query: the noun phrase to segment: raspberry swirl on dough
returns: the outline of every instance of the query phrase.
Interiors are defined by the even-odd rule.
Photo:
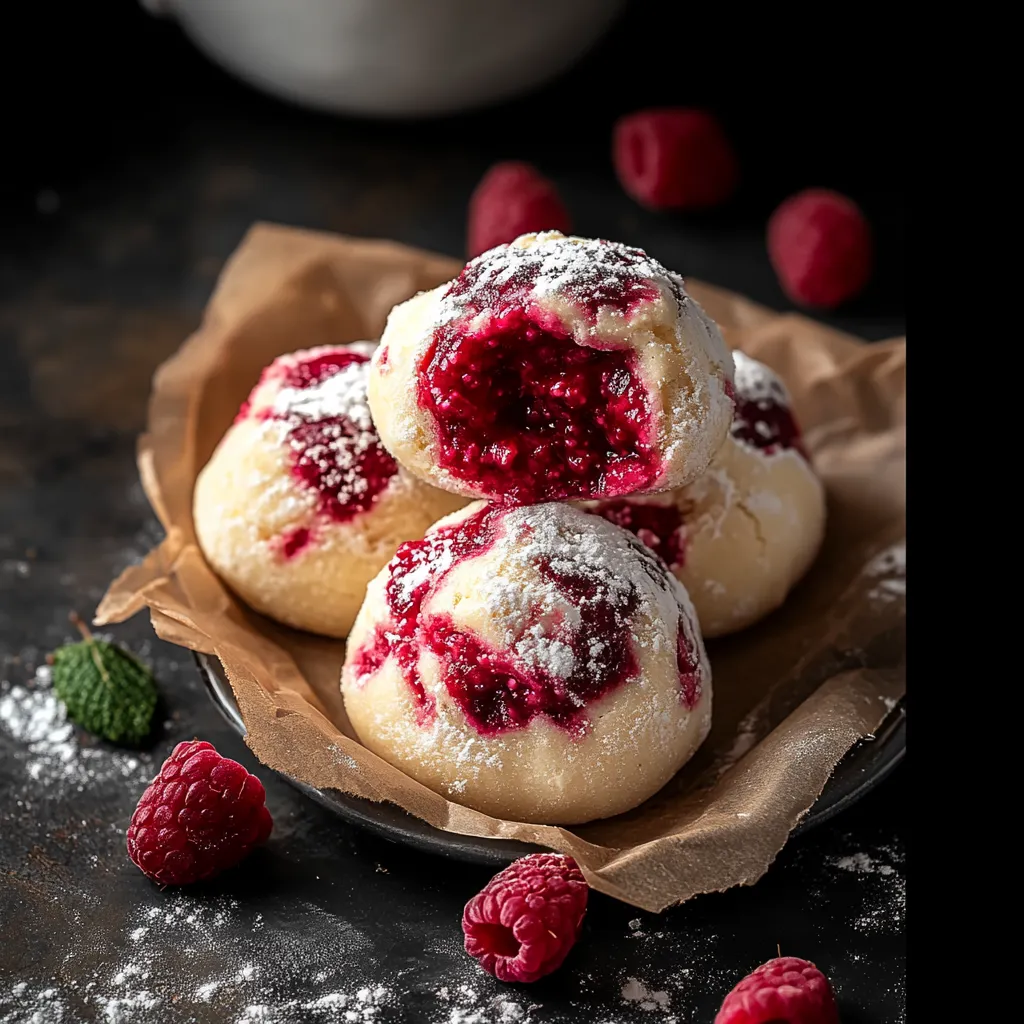
[[[708,471],[691,485],[661,495],[580,504],[585,508],[631,531],[662,557],[686,588],[695,606],[704,637],[723,635],[747,627],[779,606],[811,565],[823,540],[826,512],[824,488],[813,469],[783,383],[768,367],[736,350],[734,354],[736,406],[730,436],[715,457]]]
[[[348,634],[368,584],[404,540],[420,537],[436,519],[465,504],[465,499],[434,489],[402,471],[379,442],[365,395],[373,343],[358,342],[345,345],[321,347],[280,356],[267,368],[197,480],[194,497],[194,521],[198,541],[210,566],[251,607],[287,625],[339,638]]]
[[[523,236],[471,260],[456,279],[397,306],[391,312],[370,374],[369,399],[383,444],[408,470],[439,487],[472,497],[517,504],[577,498],[604,498],[663,490],[692,481],[705,470],[730,429],[732,361],[718,329],[685,290],[681,279],[640,250],[616,243],[547,233]]]
[[[711,675],[693,610],[683,587],[650,552],[627,531],[562,503],[511,508],[477,502],[437,523],[421,540],[403,544],[387,567],[371,583],[349,640],[341,685],[348,717],[362,744],[429,788],[485,813],[516,820],[572,824],[610,816],[631,809],[661,788],[692,755],[709,731],[711,711]]]

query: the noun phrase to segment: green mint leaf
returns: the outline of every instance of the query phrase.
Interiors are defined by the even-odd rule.
[[[68,717],[88,731],[114,743],[137,746],[150,734],[158,697],[156,685],[149,670],[125,650],[113,644],[93,638],[83,626],[79,625],[85,638],[82,642],[66,644],[52,654],[53,685],[56,695],[65,704]]]

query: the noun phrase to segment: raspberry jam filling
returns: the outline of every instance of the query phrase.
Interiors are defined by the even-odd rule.
[[[371,508],[397,471],[397,465],[375,436],[370,440],[345,417],[330,417],[322,420],[297,422],[289,431],[288,443],[293,452],[292,473],[297,480],[317,493],[319,511],[337,523],[348,521]]]
[[[682,698],[684,705],[691,709],[695,706],[701,697],[702,689],[700,665],[693,647],[687,637],[683,619],[679,619],[677,641],[677,660]]]
[[[313,537],[311,531],[305,527],[295,527],[284,532],[280,537],[278,543],[278,551],[283,559],[290,560],[298,555],[312,543]]]
[[[421,539],[401,544],[389,565],[389,576],[385,591],[390,617],[386,629],[379,625],[371,641],[356,653],[353,665],[356,678],[362,679],[376,672],[390,656],[395,657],[420,709],[420,722],[425,723],[433,717],[434,699],[424,691],[417,669],[419,654],[421,609],[429,594],[438,587],[453,568],[467,559],[483,553],[491,547],[496,537],[500,511],[493,507],[486,507],[459,523],[434,530]]]
[[[360,352],[340,347],[319,351],[314,356],[294,362],[276,361],[264,371],[257,388],[271,380],[279,385],[278,399],[288,398],[282,405],[280,401],[256,414],[260,419],[278,421],[287,427],[284,439],[290,453],[290,471],[296,482],[316,492],[318,514],[341,524],[370,509],[398,471],[397,463],[383,447],[372,424],[366,399],[366,379],[370,357]],[[278,553],[285,561],[296,557],[315,544],[315,530],[305,525],[287,530],[274,542]],[[251,414],[251,401],[247,399],[237,415],[240,420]]]
[[[459,628],[447,614],[423,615],[422,606],[451,570],[462,561],[483,553],[494,544],[504,513],[492,505],[458,524],[437,531],[424,539],[403,544],[390,565],[386,596],[391,618],[356,655],[352,666],[357,680],[374,673],[393,655],[419,707],[420,724],[429,724],[435,714],[434,699],[426,693],[418,673],[419,654],[425,649],[438,657],[440,676],[447,692],[479,734],[492,735],[528,725],[534,717],[544,716],[574,736],[582,736],[588,729],[587,706],[636,676],[639,668],[633,648],[631,620],[640,598],[634,585],[612,591],[594,574],[564,570],[542,560],[537,566],[542,575],[578,613],[577,623],[555,622],[548,626],[547,637],[573,652],[572,664],[560,674],[536,664],[527,665],[515,650],[496,650],[475,634]],[[681,629],[678,653],[682,699],[691,708],[699,694],[699,666]],[[637,544],[645,572],[661,586],[669,586],[665,566]]]
[[[734,415],[731,427],[732,437],[768,454],[791,448],[808,458],[800,429],[788,406],[769,398],[749,399],[740,394],[736,398]]]
[[[653,448],[651,414],[646,390],[637,373],[634,352],[576,346],[569,334],[550,322],[544,327],[521,312],[514,311],[490,321],[484,329],[463,333],[453,327],[439,329],[425,358],[418,388],[419,405],[432,412],[438,433],[440,466],[490,495],[510,503],[525,504],[576,497],[614,496],[646,488],[658,477],[659,460]]]
[[[333,397],[349,414],[312,416],[300,408],[285,412],[281,417],[290,424],[287,441],[292,454],[292,475],[304,486],[317,492],[319,512],[337,523],[345,522],[370,509],[398,470],[397,463],[383,447],[370,419],[365,392],[366,378],[365,374],[352,378],[345,393]],[[367,366],[370,358],[364,354],[341,348],[287,366],[284,386],[304,391],[321,386],[352,366]]]
[[[349,365],[364,363],[370,361],[366,355],[341,348],[337,348],[285,366],[282,386],[300,389],[312,387],[333,376]]]
[[[684,564],[685,550],[685,535],[683,531],[683,517],[676,503],[666,505],[618,499],[602,502],[587,510],[631,532],[653,551],[672,569],[680,568]]]

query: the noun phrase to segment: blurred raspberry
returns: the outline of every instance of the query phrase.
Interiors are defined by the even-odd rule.
[[[529,164],[521,162],[502,162],[491,167],[474,190],[469,203],[467,248],[470,259],[500,244],[510,242],[523,234],[548,230],[556,230],[569,234],[571,227],[569,215],[554,185]]]
[[[621,118],[615,126],[613,134],[613,161],[620,183],[628,194],[643,206],[656,210],[709,208],[724,202],[734,191],[739,179],[738,163],[733,149],[721,125],[713,115],[702,110],[683,108],[663,108],[640,111]]]
[[[487,971],[503,981],[532,982],[551,973],[560,966],[579,937],[588,897],[588,885],[572,858],[554,854],[533,854],[518,860],[498,874],[465,907],[463,918],[466,951]]]
[[[859,207],[850,199],[836,192],[823,189],[809,189],[790,197],[779,206],[769,220],[767,235],[769,257],[785,292],[795,302],[809,307],[833,308],[858,294],[870,278],[873,267],[873,248],[870,227]]]
[[[839,1024],[838,1010],[828,980],[811,962],[794,957],[781,957],[766,962],[745,978],[727,995],[713,1024]]]
[[[221,756],[208,741],[179,742],[141,798],[127,832],[127,848],[132,861],[150,878],[162,885],[181,885],[208,879],[241,861],[253,847],[267,840],[273,826],[261,782],[238,763]]]

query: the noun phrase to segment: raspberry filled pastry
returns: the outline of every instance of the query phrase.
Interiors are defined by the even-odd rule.
[[[688,486],[657,496],[588,503],[581,506],[633,532],[662,558],[686,588],[696,610],[704,637],[713,637],[744,629],[780,605],[813,562],[823,539],[826,515],[825,492],[808,456],[783,383],[768,367],[736,350],[734,354],[736,406],[730,436],[704,475]]]
[[[194,522],[199,545],[212,568],[251,607],[287,625],[331,636],[346,636],[364,596],[366,584],[386,564],[402,541],[420,537],[437,518],[465,504],[465,499],[435,489],[402,471],[378,441],[365,395],[373,343],[358,342],[347,345],[321,347],[280,356],[266,370],[197,480],[194,497]]]
[[[393,308],[372,365],[368,397],[383,444],[406,469],[436,486],[472,497],[513,504],[654,492],[689,483],[705,470],[730,429],[732,361],[717,327],[686,292],[681,278],[639,250],[616,243],[547,233],[523,236],[471,260],[456,279]]]
[[[370,585],[350,637],[341,683],[347,714],[362,744],[412,778],[462,804],[508,819],[569,824],[610,816],[631,809],[661,788],[692,755],[708,733],[711,716],[711,675],[693,610],[683,587],[629,531],[561,503],[511,507],[477,502],[435,524],[421,540],[406,543]]]

